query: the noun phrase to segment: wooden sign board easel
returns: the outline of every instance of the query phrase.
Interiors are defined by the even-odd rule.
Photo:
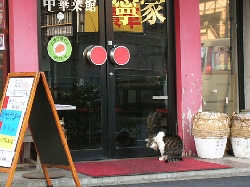
[[[0,124],[0,172],[8,173],[8,178],[6,183],[6,187],[10,187],[12,183],[25,133],[28,127],[29,127],[41,165],[48,187],[52,187],[52,183],[48,172],[48,168],[51,167],[66,169],[71,171],[74,180],[77,187],[80,187],[80,183],[73,162],[65,136],[60,124],[59,118],[56,110],[52,96],[47,83],[46,78],[43,72],[32,73],[9,73],[7,79],[3,94],[1,103]]]

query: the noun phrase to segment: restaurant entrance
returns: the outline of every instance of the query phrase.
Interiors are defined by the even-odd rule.
[[[60,119],[64,120],[68,144],[74,161],[119,158],[153,156],[157,153],[145,147],[145,139],[150,135],[162,130],[172,133],[176,133],[175,64],[173,24],[172,1],[158,0],[99,0],[61,1],[41,1],[41,43],[42,49],[41,62],[41,71],[45,72],[54,100],[58,107],[58,112]]]

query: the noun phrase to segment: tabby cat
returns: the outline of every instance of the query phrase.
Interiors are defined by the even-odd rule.
[[[162,131],[161,131],[156,135],[154,135],[144,140],[147,142],[146,146],[155,150],[159,150],[161,154],[161,156],[159,159],[160,161],[171,162],[182,161],[183,143],[182,139],[177,135],[170,134],[166,134]]]

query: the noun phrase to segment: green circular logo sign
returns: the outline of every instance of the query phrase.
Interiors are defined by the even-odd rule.
[[[64,36],[56,36],[52,37],[48,44],[47,48],[49,56],[55,61],[58,62],[63,62],[67,60],[71,55],[72,50],[72,46],[68,38]]]

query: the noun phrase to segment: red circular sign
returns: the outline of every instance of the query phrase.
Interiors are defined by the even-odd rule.
[[[127,64],[130,59],[130,53],[128,49],[124,46],[118,46],[116,47],[112,49],[111,48],[110,55],[110,56],[113,61],[114,62],[119,65],[123,65]]]
[[[87,55],[88,60],[92,63],[96,65],[100,65],[104,64],[107,59],[107,53],[105,49],[101,46],[91,46],[86,49],[87,51],[86,55]]]

